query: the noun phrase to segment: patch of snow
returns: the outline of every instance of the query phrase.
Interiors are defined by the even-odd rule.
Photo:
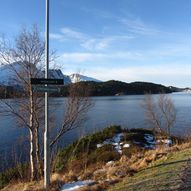
[[[120,144],[118,144],[114,147],[115,149],[118,153],[122,154],[122,148]]]
[[[154,136],[150,134],[145,134],[145,136],[144,137],[148,144],[155,145],[156,145],[156,143],[154,139]]]
[[[157,143],[163,143],[168,145],[172,145],[172,140],[170,139],[160,139],[162,140],[157,140]]]
[[[164,144],[165,143],[169,145],[172,144],[172,140],[168,139],[164,140]]]
[[[121,141],[124,136],[123,133],[118,133],[120,134],[117,134],[112,138],[113,142],[118,143]]]
[[[112,139],[107,139],[104,141],[102,142],[104,143],[98,144],[97,143],[97,148],[99,148],[105,145],[109,145],[107,144],[113,145],[115,149],[118,153],[122,154],[122,147],[123,143],[119,141],[121,141],[124,137],[124,134],[122,133],[118,133],[120,134],[116,134]]]
[[[76,190],[85,186],[87,186],[92,184],[95,182],[92,180],[86,180],[84,181],[78,181],[70,183],[67,183],[62,186],[61,191],[76,191]]]
[[[110,161],[105,164],[108,166],[114,164],[114,161]]]
[[[97,148],[99,148],[103,147],[104,144],[97,144]]]
[[[127,144],[127,143],[123,145],[123,148],[129,148],[130,146],[130,144]]]
[[[103,143],[104,145],[109,144],[113,143],[112,142],[112,140],[110,139],[106,139]]]
[[[161,142],[167,144],[167,145],[171,145],[172,144],[172,140],[170,139],[163,139],[165,140],[161,140]]]
[[[149,143],[149,141],[153,141],[154,139],[153,135],[149,134],[145,134],[144,139],[145,137],[145,141],[146,139]]]

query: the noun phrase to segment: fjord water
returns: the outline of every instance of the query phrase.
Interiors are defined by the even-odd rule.
[[[125,128],[145,128],[149,126],[145,120],[144,111],[141,105],[143,103],[144,95],[130,95],[128,96],[119,96],[97,97],[92,97],[92,101],[93,105],[89,111],[86,121],[84,125],[78,129],[69,132],[65,134],[59,144],[62,145],[66,145],[72,142],[82,135],[92,133],[104,128],[110,125],[120,125]],[[27,139],[28,135],[27,129],[19,128],[18,129],[16,121],[13,117],[7,116],[0,116],[0,156],[7,160],[15,151],[20,153],[18,155],[22,158],[27,149],[28,145]],[[182,92],[180,93],[174,93],[169,95],[174,102],[177,112],[177,120],[172,132],[178,135],[183,135],[191,131],[191,94]],[[54,119],[52,127],[52,135],[61,125],[63,120],[65,104],[67,98],[50,98],[50,105],[54,107],[50,107],[50,114],[54,114]],[[156,97],[159,95],[153,95]]]

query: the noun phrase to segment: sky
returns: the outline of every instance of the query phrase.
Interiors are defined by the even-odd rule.
[[[57,57],[56,63],[62,70],[64,74],[69,74],[79,72],[84,75],[96,78],[103,81],[110,80],[118,80],[126,82],[141,81],[153,82],[170,86],[187,87],[191,87],[191,0],[50,0],[50,48],[56,51]],[[10,39],[14,39],[24,26],[29,28],[36,23],[40,31],[42,38],[44,38],[45,6],[45,0],[0,0],[0,34]]]

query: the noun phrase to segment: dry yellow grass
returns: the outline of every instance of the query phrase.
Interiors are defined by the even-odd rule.
[[[4,191],[24,191],[39,190],[43,190],[43,182],[41,181],[37,181],[39,182],[35,182],[19,183],[15,182],[15,183],[10,184],[3,189],[1,190]]]
[[[79,191],[85,191],[89,190],[96,191],[105,188],[109,185],[119,181],[124,177],[128,176],[132,176],[135,172],[148,167],[148,166],[152,166],[153,163],[161,160],[165,161],[167,153],[181,151],[191,147],[191,143],[190,142],[184,143],[180,145],[176,145],[169,148],[165,147],[161,147],[154,150],[150,150],[144,153],[139,153],[134,155],[130,158],[126,157],[127,156],[122,156],[120,160],[115,162],[110,165],[107,164],[103,165],[92,166],[84,172],[81,172],[80,176],[82,180],[92,178],[98,182],[97,184],[90,186],[84,187]],[[1,191],[43,191],[43,182],[42,180],[38,182],[28,182],[24,183],[12,182]],[[57,173],[52,174],[51,178],[51,182],[52,186],[49,191],[54,191],[58,190],[59,186],[67,182],[75,181],[78,178],[72,170],[66,175],[61,174]],[[109,182],[105,181],[109,179]]]

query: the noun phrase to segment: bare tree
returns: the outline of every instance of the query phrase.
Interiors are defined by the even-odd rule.
[[[169,137],[171,134],[171,130],[176,120],[176,110],[173,102],[171,98],[165,94],[160,94],[158,98],[155,101],[152,95],[148,94],[146,94],[142,106],[143,107],[145,111],[145,115],[146,119],[153,129],[153,130],[158,131],[161,133],[164,133],[168,135]]]
[[[67,132],[71,130],[81,126],[86,119],[87,113],[89,109],[92,105],[92,103],[89,96],[89,89],[88,85],[80,82],[76,82],[78,83],[71,84],[69,90],[69,95],[66,102],[65,113],[63,123],[61,127],[56,135],[53,139],[50,144],[51,147]]]
[[[176,120],[176,110],[173,102],[172,99],[165,94],[161,94],[159,97],[158,102],[158,107],[160,110],[161,114],[163,118],[163,125],[166,129],[167,134],[170,136],[171,134],[171,129],[173,126]]]
[[[162,133],[163,131],[161,121],[161,117],[158,110],[157,109],[156,103],[155,103],[151,94],[146,94],[144,98],[144,100],[142,104],[142,108],[143,107],[145,111],[145,115],[146,119],[153,129],[155,131],[157,130],[161,132]]]
[[[44,58],[44,43],[41,39],[38,31],[35,25],[31,31],[23,29],[20,34],[15,40],[15,44],[11,47],[5,40],[1,43],[0,48],[0,57],[2,64],[6,65],[12,73],[14,77],[13,78],[14,81],[22,90],[23,99],[17,99],[13,102],[6,100],[1,100],[1,101],[6,109],[7,110],[2,112],[13,115],[17,120],[21,126],[26,128],[29,130],[30,140],[30,160],[31,176],[31,180],[34,180],[38,178],[40,168],[39,135],[40,120],[42,119],[42,108],[43,103],[42,100],[37,93],[33,92],[32,86],[29,79],[40,77],[42,74],[41,66],[42,68],[42,62]]]

